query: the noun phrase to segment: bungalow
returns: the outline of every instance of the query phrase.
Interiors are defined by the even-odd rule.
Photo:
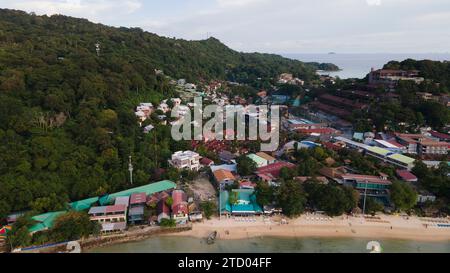
[[[220,185],[231,185],[235,182],[236,178],[235,177],[230,170],[221,169],[220,170],[214,171],[213,174],[216,182]]]
[[[176,222],[178,224],[185,224],[188,222],[189,216],[189,212],[187,198],[185,192],[181,190],[176,190],[172,192],[173,205],[172,203],[172,217]]]

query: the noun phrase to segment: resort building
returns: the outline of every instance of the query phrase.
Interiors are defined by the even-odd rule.
[[[358,190],[362,196],[367,192],[367,196],[377,197],[381,198],[385,198],[384,200],[385,202],[388,195],[388,189],[392,184],[386,176],[378,176],[362,175],[350,174],[342,175],[342,184],[351,186]]]
[[[442,142],[433,140],[433,139],[421,134],[396,134],[396,137],[399,143],[407,147],[407,153],[411,154],[426,155],[444,155],[448,154],[450,144],[446,142]]]
[[[145,208],[147,199],[147,195],[144,193],[136,193],[131,195],[130,200],[130,206],[128,214],[128,221],[133,224],[139,224],[144,222]]]
[[[266,165],[272,164],[276,162],[276,159],[270,155],[264,152],[259,152],[255,154],[260,157],[261,158],[262,158],[267,161],[267,164]]]
[[[169,160],[169,164],[175,168],[180,169],[185,169],[193,171],[198,171],[200,168],[200,156],[198,153],[191,151],[180,151],[173,154],[171,160]]]
[[[228,170],[224,169],[220,169],[213,172],[213,173],[215,181],[221,186],[226,185],[233,185],[233,184],[236,180],[236,179],[232,172]]]
[[[172,217],[176,222],[178,224],[185,224],[188,222],[189,218],[189,211],[188,206],[187,197],[185,192],[181,190],[176,190],[172,192],[173,205],[172,203]]]
[[[108,223],[127,222],[127,207],[124,205],[112,205],[114,206],[93,207],[90,209],[88,213],[90,217],[91,221],[93,221],[101,223]]]
[[[138,119],[139,119],[140,123],[141,123],[148,119],[153,112],[154,112],[154,108],[152,103],[142,103],[138,106],[137,106],[135,114]]]
[[[450,142],[450,135],[442,133],[435,131],[430,131],[431,138],[435,140],[435,141]]]
[[[162,223],[160,222],[164,219],[170,219],[170,208],[167,204],[166,202],[167,198],[165,198],[160,200],[159,200],[157,204],[157,212],[158,216],[157,219],[158,223]]]
[[[114,223],[103,223],[101,224],[102,228],[102,230],[101,230],[103,234],[108,234],[120,232],[126,230],[127,226],[126,222],[118,222]]]
[[[222,191],[220,195],[220,208],[221,214],[228,214],[241,216],[254,215],[259,215],[263,213],[263,209],[257,204],[256,200],[256,196],[254,190],[250,189],[240,189],[238,190],[234,190],[230,192],[226,191]],[[230,200],[234,201],[233,204],[229,202]]]
[[[87,209],[94,203],[98,201],[100,205],[104,206],[112,203],[117,197],[124,196],[130,196],[136,193],[144,193],[149,196],[159,193],[176,189],[177,185],[173,182],[168,180],[157,182],[142,186],[130,189],[116,193],[108,195],[103,196],[99,198],[88,199],[83,203],[88,203],[84,205],[85,209]]]
[[[412,81],[418,84],[422,83],[425,79],[419,76],[419,71],[415,71],[395,70],[384,69],[376,70],[372,69],[369,75],[369,85],[383,85],[393,87],[400,81]]]
[[[267,160],[255,154],[250,154],[246,156],[249,158],[256,164],[257,168],[260,168],[268,165],[268,164]]]
[[[127,209],[129,205],[129,200],[131,199],[127,196],[122,196],[115,198],[115,203],[113,204],[118,205],[124,205]]]
[[[353,141],[343,137],[335,137],[334,139],[345,144],[345,147],[352,149],[355,149],[368,155],[376,158],[390,164],[394,165],[403,169],[411,170],[414,167],[415,159],[410,157],[395,153],[389,150],[377,147],[370,146],[368,145]]]
[[[272,185],[277,186],[276,182],[278,179],[280,175],[281,169],[285,168],[292,169],[296,168],[296,165],[293,164],[289,162],[280,161],[257,169],[256,174],[261,180],[266,182]]]
[[[383,140],[375,139],[374,142],[374,144],[378,147],[389,150],[396,153],[407,153],[407,148],[394,140]]]
[[[417,182],[418,180],[418,179],[415,175],[410,172],[406,170],[396,170],[396,175],[402,180],[408,182]]]

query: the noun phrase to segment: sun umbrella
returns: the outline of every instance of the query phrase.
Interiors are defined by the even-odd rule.
[[[11,230],[11,226],[5,226],[1,228],[0,231],[0,237],[6,237],[7,233]]]

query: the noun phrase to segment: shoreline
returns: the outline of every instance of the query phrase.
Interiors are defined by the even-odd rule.
[[[388,239],[399,240],[406,240],[428,242],[441,242],[450,241],[450,227],[438,227],[436,223],[448,224],[449,220],[445,218],[439,220],[433,219],[428,220],[415,217],[409,217],[408,220],[400,216],[378,216],[379,219],[367,219],[360,217],[338,217],[334,218],[322,217],[313,217],[303,216],[297,219],[289,220],[289,224],[281,224],[275,221],[269,222],[256,218],[256,222],[239,222],[233,219],[214,219],[200,223],[194,223],[191,230],[177,233],[167,234],[161,236],[170,236],[204,238],[214,231],[218,232],[217,240],[234,240],[264,237],[295,238],[364,238],[372,240]]]

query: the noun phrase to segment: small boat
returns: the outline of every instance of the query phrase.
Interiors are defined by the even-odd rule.
[[[208,235],[207,242],[209,245],[214,244],[217,236],[217,231],[212,232],[209,236]]]

